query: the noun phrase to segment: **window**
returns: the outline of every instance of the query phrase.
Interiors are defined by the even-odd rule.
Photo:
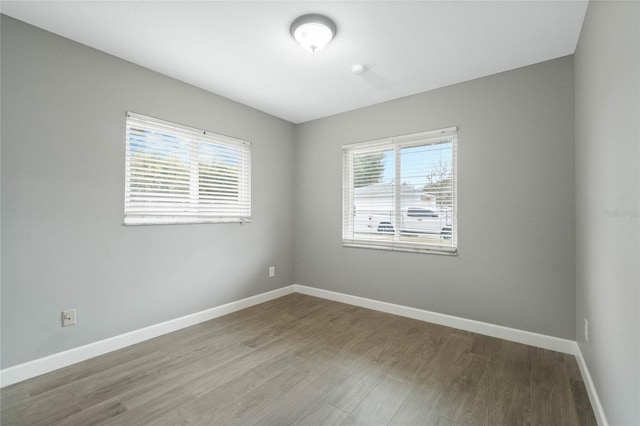
[[[430,253],[457,254],[456,186],[457,166],[456,150],[457,138],[457,127],[443,129],[381,140],[343,146],[343,246]]]
[[[251,174],[250,143],[245,141],[129,112],[126,121],[126,154],[125,225],[233,222],[248,222],[251,217]]]

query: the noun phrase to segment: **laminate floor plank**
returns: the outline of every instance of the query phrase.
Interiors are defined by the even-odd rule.
[[[350,344],[346,345],[336,353],[335,357],[330,361],[330,365],[337,369],[340,373],[346,376],[350,376],[362,366],[365,362],[370,361],[375,354],[382,351],[382,345],[385,339],[378,333],[371,331],[361,338],[356,339]]]
[[[100,425],[118,426],[125,425],[137,425],[147,423],[154,419],[158,418],[175,407],[180,406],[194,400],[194,395],[187,391],[182,387],[171,388],[171,389],[164,393],[132,409],[128,409],[118,415],[111,417],[106,421]]]
[[[0,395],[1,409],[4,410],[8,409],[16,405],[29,399],[30,397],[26,384],[23,382],[4,387],[0,391]]]
[[[452,418],[458,422],[471,425],[512,424],[519,424],[526,425],[531,424],[531,347],[517,343],[505,341],[501,352],[489,358],[489,362],[474,393],[474,397],[458,411],[463,415]]]
[[[449,396],[448,390],[441,387],[419,386],[414,386],[388,424],[398,426],[431,425],[437,422]]]
[[[462,426],[461,424],[454,421],[443,416],[441,416],[440,418],[439,416],[437,423],[436,422],[435,426]]]
[[[305,409],[298,419],[291,424],[293,426],[307,426],[311,425],[324,426],[337,426],[341,424],[348,415],[348,413],[344,412],[321,400],[312,406]]]
[[[565,369],[566,369],[568,378],[574,380],[582,381],[583,379],[575,356],[568,354],[563,354]]]
[[[117,399],[129,410],[134,410],[141,406],[148,406],[155,400],[162,397],[174,389],[181,389],[206,372],[212,369],[217,365],[221,365],[226,361],[230,361],[239,355],[230,347],[229,350],[222,350],[215,354],[204,358],[198,358],[198,353],[176,359],[161,365],[146,376],[121,387],[118,392],[111,391],[110,396]],[[194,396],[189,392],[183,392],[189,395]]]
[[[492,357],[493,355],[502,351],[505,341],[501,339],[489,336],[477,335],[475,338],[471,351],[472,353],[485,356]]]
[[[530,414],[530,387],[499,379],[489,369],[478,384],[473,397],[466,402],[455,419],[459,423],[467,425],[526,425],[531,423]]]
[[[192,380],[186,387],[198,397],[216,389],[268,361],[275,362],[277,361],[288,352],[292,350],[291,346],[274,344],[259,351],[253,351],[230,362],[222,365]]]
[[[17,404],[10,408],[2,410],[0,421],[1,425],[20,425],[31,426],[46,425],[74,414],[82,410],[80,406],[71,392],[64,390],[53,393],[42,394]]]
[[[597,422],[594,414],[591,408],[589,397],[583,380],[570,378],[569,380],[575,406],[578,424],[585,426],[597,426]]]
[[[145,346],[139,345],[135,345],[105,354],[37,377],[29,380],[27,385],[30,396],[35,396],[59,387],[105,371],[132,362],[154,351],[151,348],[153,342],[144,342],[150,344]]]
[[[387,424],[395,414],[411,390],[412,386],[408,383],[388,376],[382,378],[371,391],[350,414],[342,424],[345,425],[362,425]]]
[[[332,389],[324,396],[324,400],[339,409],[349,413],[359,405],[375,387],[382,378],[383,374],[376,368],[374,361],[368,361],[362,363],[358,369],[354,370],[351,374],[345,375],[345,379]]]
[[[433,424],[437,422],[451,395],[451,388],[454,380],[470,359],[470,351],[474,341],[473,336],[455,333],[450,333],[446,341],[442,347],[420,373],[413,388],[391,420],[389,424],[400,425]]]
[[[572,356],[464,331],[300,294],[292,294],[177,331],[1,389],[0,394],[0,416],[3,425],[235,425],[434,425],[438,426],[503,425],[597,425],[576,360]]]
[[[87,409],[84,409],[51,424],[53,426],[86,426],[103,425],[111,419],[127,411],[123,404],[116,399],[112,399],[93,406]]]
[[[125,364],[119,367],[110,369],[104,374],[101,373],[75,382],[71,385],[65,385],[60,389],[69,389],[75,396],[82,407],[87,408],[99,403],[103,402],[128,390],[144,384],[157,369],[164,363],[168,363],[172,361],[160,353],[156,352],[151,354],[147,357],[142,357],[131,363]],[[57,392],[60,390],[55,389],[46,393]]]
[[[569,381],[564,364],[561,357],[546,356],[544,357],[535,357],[532,361],[531,399],[532,403],[532,424],[537,425],[560,425],[577,424],[577,417]]]
[[[244,424],[249,423],[251,418],[258,416],[262,411],[266,409],[275,401],[280,401],[282,397],[293,390],[297,385],[310,375],[308,371],[298,369],[294,367],[290,367],[281,372],[281,373],[267,382],[259,386],[249,393],[244,398],[234,401],[234,403],[222,410],[216,412],[216,416],[212,419],[214,424]]]
[[[406,347],[397,344],[397,335],[391,333],[387,334],[385,330],[381,330],[378,335],[362,341],[363,345],[359,344],[353,347],[351,351],[360,354],[349,360],[339,357],[334,360],[334,364],[346,378],[341,384],[330,391],[324,398],[329,403],[335,407],[349,413],[360,404],[378,384],[390,369],[397,365],[402,355],[407,353]],[[382,341],[378,340],[379,335],[387,336]],[[348,366],[353,367],[350,369],[344,368]]]
[[[473,342],[473,337],[451,333],[441,348],[426,366],[421,370],[416,382],[417,385],[425,387],[433,387],[445,382],[451,382],[451,378],[447,375],[450,368],[459,368],[464,362],[471,349]]]
[[[350,353],[350,349],[357,345],[368,337],[370,333],[366,333],[355,331],[347,326],[339,330],[325,329],[327,333],[322,337],[318,332],[318,337],[306,345],[306,349],[297,353],[304,361],[320,368],[328,368],[337,370],[341,370],[341,367],[347,367],[347,360]]]
[[[332,376],[345,377],[347,372],[351,371],[364,363],[366,359],[363,355],[373,347],[367,340],[372,333],[364,333],[356,331],[348,327],[336,330],[329,328],[319,330],[313,335],[309,336],[304,340],[297,343],[298,349],[292,353],[302,369],[308,367],[318,371],[330,371]]]
[[[73,395],[73,400],[84,409],[111,398],[109,392],[132,381],[145,376],[162,362],[166,362],[168,358],[161,353],[157,352],[146,353],[140,352],[137,357],[128,362],[108,368],[102,371],[98,371],[89,376],[84,376],[80,379],[66,383],[61,383],[58,376],[53,373],[53,380],[57,386],[48,391],[36,394],[26,402],[35,401],[39,399],[48,400],[53,396],[69,394]],[[42,376],[32,379],[45,388],[47,383],[42,384]],[[30,381],[26,381],[27,389]]]
[[[451,331],[444,327],[434,326],[431,330],[426,331],[412,343],[402,359],[393,367],[389,373],[390,376],[413,384],[420,377],[426,366],[435,356],[445,343]]]
[[[261,411],[255,414],[251,419],[247,419],[245,425],[271,425],[276,426],[293,424],[301,418],[318,410],[319,406],[324,403],[321,396],[340,379],[339,374],[334,371],[314,368],[312,366],[301,364],[298,369],[307,371],[309,375],[279,399],[277,404],[270,404]]]
[[[501,352],[498,357],[492,357],[499,363],[498,370],[498,379],[512,382],[529,387],[531,378],[531,367],[532,347],[527,345],[513,342],[504,341]]]
[[[479,392],[477,389],[479,384],[490,365],[491,361],[489,357],[472,352],[469,355],[468,361],[459,373],[451,376],[452,381],[448,386],[450,390],[443,409],[440,415],[452,421],[461,418],[465,408],[470,404]]]

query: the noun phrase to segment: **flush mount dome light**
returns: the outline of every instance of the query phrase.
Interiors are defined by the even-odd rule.
[[[322,15],[316,14],[308,14],[299,17],[293,21],[290,31],[295,40],[299,42],[304,48],[314,53],[320,50],[324,47],[332,40],[336,33],[336,26],[332,20]]]

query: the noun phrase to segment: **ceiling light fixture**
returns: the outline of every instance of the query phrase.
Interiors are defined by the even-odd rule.
[[[306,49],[314,53],[320,50],[330,42],[336,34],[336,27],[334,22],[325,16],[317,14],[308,14],[299,17],[293,21],[290,30],[293,37],[297,41]]]

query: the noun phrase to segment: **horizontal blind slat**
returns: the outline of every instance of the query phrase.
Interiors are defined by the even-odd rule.
[[[251,159],[249,142],[128,112],[126,129],[125,224],[163,223],[195,223],[201,220],[211,221],[222,217],[224,222],[250,220],[251,210],[250,193]]]
[[[455,253],[457,249],[456,220],[455,174],[457,165],[456,146],[456,127],[343,146],[343,245],[410,251]]]

